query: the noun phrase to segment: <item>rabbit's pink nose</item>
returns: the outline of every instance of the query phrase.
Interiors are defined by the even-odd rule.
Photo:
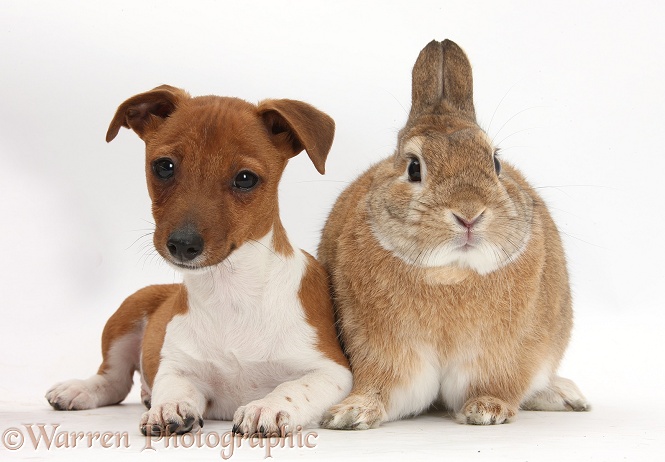
[[[475,224],[479,222],[483,215],[484,211],[477,214],[474,218],[470,219],[469,219],[463,216],[461,216],[453,212],[453,215],[458,223],[463,226],[470,230]]]

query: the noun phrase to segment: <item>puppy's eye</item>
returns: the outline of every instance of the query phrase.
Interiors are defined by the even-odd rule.
[[[241,190],[247,191],[255,187],[258,182],[258,176],[250,171],[244,170],[239,172],[235,178],[233,184],[234,187]]]
[[[501,171],[501,164],[498,158],[496,152],[493,156],[494,165],[496,174],[499,175]]]
[[[407,172],[408,174],[409,181],[414,182],[421,182],[421,168],[419,159],[412,158],[410,161]]]
[[[162,180],[166,180],[170,178],[174,175],[175,168],[174,163],[171,159],[167,158],[160,158],[153,162],[152,167],[154,173],[158,178]]]

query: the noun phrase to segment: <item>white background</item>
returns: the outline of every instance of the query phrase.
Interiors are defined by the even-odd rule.
[[[117,106],[128,97],[164,83],[185,88],[193,95],[216,94],[240,97],[252,102],[276,96],[305,100],[331,115],[338,125],[325,176],[321,178],[304,154],[292,160],[285,173],[280,192],[282,219],[294,243],[315,253],[321,227],[338,193],[371,163],[391,154],[410,105],[410,70],[420,49],[432,39],[451,38],[465,49],[474,67],[476,109],[480,123],[502,148],[503,160],[519,166],[548,202],[563,235],[571,271],[577,322],[561,373],[574,379],[595,407],[587,414],[523,413],[514,424],[484,429],[457,425],[444,415],[430,415],[359,433],[320,431],[318,449],[283,451],[278,456],[333,460],[373,456],[484,460],[659,460],[665,449],[662,340],[664,323],[663,219],[665,70],[662,2],[396,1],[359,2],[63,1],[0,0],[0,387],[0,430],[26,423],[60,423],[69,431],[128,431],[136,438],[140,410],[135,389],[125,405],[86,413],[55,413],[42,397],[55,381],[94,374],[100,360],[99,341],[103,324],[123,298],[144,285],[180,280],[151,249],[151,217],[143,170],[143,143],[126,129],[109,145],[103,138]],[[0,442],[0,457],[63,459],[93,457],[89,450],[6,450]],[[157,451],[162,456],[217,460],[216,451]],[[157,457],[137,443],[124,452],[139,458]],[[206,428],[227,431],[228,422],[208,422]],[[104,450],[94,457],[114,459],[120,450]],[[259,460],[262,454],[249,451],[233,457]]]

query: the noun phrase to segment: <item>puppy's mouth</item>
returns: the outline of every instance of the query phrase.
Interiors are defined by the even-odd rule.
[[[169,260],[168,261],[169,263],[174,266],[178,269],[182,270],[191,271],[201,270],[207,267],[213,265],[203,265],[192,263],[187,263],[189,264],[184,263],[176,262]]]
[[[183,261],[170,255],[166,255],[162,254],[162,256],[170,266],[179,271],[186,273],[197,273],[202,272],[210,268],[215,267],[227,260],[227,259],[237,247],[235,245],[231,245],[228,251],[220,255],[211,256],[203,254],[190,261]]]
[[[229,240],[228,236],[220,237],[205,236],[196,224],[187,223],[174,229],[157,229],[154,236],[155,247],[164,260],[172,267],[178,271],[186,273],[199,272],[217,266],[226,260],[237,247],[236,242]]]
[[[182,261],[178,259],[169,256],[164,258],[168,264],[176,270],[185,273],[196,273],[204,271],[209,268],[216,266],[219,262],[210,260],[202,256],[191,261]]]

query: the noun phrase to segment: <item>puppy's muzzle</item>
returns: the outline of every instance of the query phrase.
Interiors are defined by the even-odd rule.
[[[167,247],[170,253],[178,263],[183,263],[190,262],[199,256],[203,252],[204,244],[204,239],[196,230],[191,227],[186,227],[175,230],[171,233],[167,241]]]

